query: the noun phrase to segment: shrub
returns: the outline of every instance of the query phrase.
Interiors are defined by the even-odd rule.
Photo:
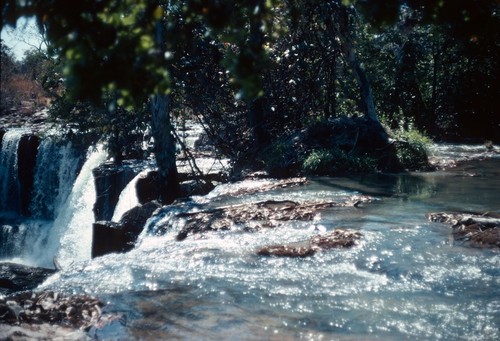
[[[429,165],[428,154],[429,147],[432,142],[430,139],[414,129],[412,129],[405,131],[401,131],[395,134],[396,140],[397,158],[403,167],[410,170],[423,169]]]
[[[324,149],[320,150],[315,150],[311,151],[309,155],[305,159],[302,165],[302,169],[306,175],[327,175],[331,174],[334,167],[335,161],[336,163],[335,157],[330,151]]]
[[[262,157],[266,169],[272,176],[283,177],[293,175],[297,168],[297,153],[294,148],[293,143],[288,139],[281,139],[272,144],[263,152]]]
[[[364,172],[373,172],[376,168],[376,160],[368,156],[351,155],[339,148],[332,149],[328,149],[312,150],[302,163],[302,171],[307,175],[337,175],[350,174]]]

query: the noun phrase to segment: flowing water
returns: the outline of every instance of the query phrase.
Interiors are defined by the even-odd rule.
[[[449,226],[427,221],[426,213],[455,210],[500,212],[500,158],[485,154],[486,160],[470,162],[446,171],[392,175],[379,174],[346,178],[313,178],[306,185],[240,195],[243,190],[258,190],[273,184],[275,180],[255,180],[219,186],[208,195],[192,199],[164,209],[149,221],[135,248],[126,254],[112,254],[90,260],[92,206],[95,199],[91,170],[103,161],[105,156],[101,148],[90,152],[66,199],[58,208],[54,220],[27,218],[14,224],[2,224],[2,250],[11,250],[9,259],[27,263],[48,263],[55,254],[64,267],[38,288],[96,295],[108,304],[102,309],[108,318],[100,327],[91,329],[88,335],[100,339],[280,340],[295,339],[320,340],[339,339],[500,340],[500,254],[498,249],[476,249],[452,240]],[[278,227],[246,233],[245,224],[233,226],[232,230],[193,235],[180,242],[176,240],[176,234],[185,222],[174,213],[269,200],[291,200],[299,202],[337,201],[342,202],[360,194],[372,196],[375,201],[356,207],[335,207],[320,211],[312,222],[285,222]],[[299,259],[256,256],[258,247],[299,241],[338,228],[354,229],[364,234],[361,244],[353,248],[319,252],[312,257]],[[449,145],[434,148],[435,157],[441,159],[476,158],[484,149]],[[134,203],[132,182],[124,191],[115,213],[116,217]],[[7,164],[2,162],[1,180],[5,179]],[[64,191],[52,194],[55,203]],[[57,184],[66,181],[66,176],[58,176]],[[51,231],[44,234],[22,231]]]
[[[40,288],[97,295],[109,303],[103,311],[120,317],[102,328],[91,330],[90,336],[106,339],[142,339],[265,340],[306,339],[315,340],[350,339],[498,340],[500,336],[500,253],[496,250],[474,249],[453,240],[448,226],[426,220],[428,212],[455,210],[500,212],[500,158],[492,158],[472,163],[447,171],[393,175],[373,175],[354,178],[314,178],[308,185],[238,196],[241,189],[264,188],[274,180],[258,180],[220,186],[210,194],[163,210],[161,214],[151,220],[135,249],[125,254],[112,254],[86,262],[77,263],[47,280]],[[372,195],[376,200],[361,207],[331,208],[320,212],[312,222],[288,222],[279,227],[250,233],[243,230],[244,226],[234,226],[231,231],[211,232],[178,241],[174,238],[184,222],[175,213],[265,200],[324,201],[343,201],[360,194]],[[299,241],[336,228],[354,229],[364,234],[362,244],[351,249],[325,251],[304,259],[261,257],[255,251],[262,246]],[[165,223],[169,227],[161,236],[154,233]],[[436,150],[437,157],[448,150]],[[447,148],[454,153],[454,145]]]
[[[123,214],[134,207],[140,204],[136,194],[136,185],[139,179],[146,176],[149,171],[151,171],[151,168],[147,168],[142,171],[133,178],[122,191],[119,198],[118,202],[114,210],[113,216],[111,220],[115,222],[119,222]]]
[[[30,209],[31,215],[36,218],[54,219],[59,214],[59,210],[65,203],[71,191],[73,184],[80,169],[81,157],[73,147],[71,142],[65,143],[60,142],[57,138],[49,136],[43,139],[38,149],[35,169],[34,170],[34,183]]]
[[[94,217],[92,209],[95,201],[95,191],[92,170],[105,160],[106,155],[101,147],[96,149],[89,149],[88,156],[82,168],[81,165],[83,157],[73,148],[70,142],[66,143],[57,142],[53,137],[48,137],[41,142],[38,151],[34,173],[34,183],[30,205],[30,217],[19,216],[19,208],[13,211],[14,205],[2,205],[0,212],[0,260],[50,268],[54,267],[54,257],[58,257],[60,264],[66,266],[74,262],[90,259],[91,228]],[[19,207],[19,194],[11,189],[18,184],[16,163],[13,154],[17,157],[17,145],[21,136],[29,131],[16,129],[8,131],[3,138],[1,153],[2,162],[0,172],[1,181],[5,184],[1,189],[0,193],[7,198],[6,203],[13,202]]]

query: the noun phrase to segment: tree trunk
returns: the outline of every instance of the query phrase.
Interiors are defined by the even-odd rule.
[[[379,122],[378,117],[376,113],[374,101],[370,83],[365,72],[356,56],[353,39],[350,33],[349,22],[349,14],[347,8],[340,8],[339,19],[338,21],[339,25],[339,34],[341,38],[341,50],[347,63],[351,68],[358,84],[360,89],[361,103],[362,109],[366,117],[376,122]]]
[[[251,128],[255,143],[256,150],[260,150],[268,141],[267,131],[265,127],[264,112],[264,101],[263,97],[257,94],[258,98],[253,98],[248,100],[247,120]],[[249,50],[253,57],[258,59],[254,63],[262,62],[263,50],[265,39],[264,33],[262,30],[262,20],[263,12],[265,9],[265,4],[263,0],[255,0],[254,2],[255,8],[259,8],[259,10],[250,15],[248,45]],[[256,72],[262,72],[261,68],[253,71]],[[260,84],[256,84],[253,86],[263,86]]]
[[[152,132],[154,139],[154,148],[156,161],[158,169],[160,184],[160,201],[164,204],[168,204],[174,201],[179,196],[179,185],[176,166],[176,156],[175,139],[173,135],[173,129],[170,118],[170,99],[168,95],[162,94],[156,94],[152,96],[150,103],[151,107],[151,120]]]

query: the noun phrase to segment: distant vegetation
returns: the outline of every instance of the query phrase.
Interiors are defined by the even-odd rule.
[[[2,44],[2,112],[30,97],[38,105],[50,98],[52,119],[76,125],[82,130],[104,138],[114,158],[141,157],[141,134],[149,128],[155,140],[155,153],[164,183],[176,182],[172,119],[189,117],[203,124],[209,137],[220,153],[233,159],[235,166],[261,168],[277,174],[292,173],[328,175],[394,169],[421,169],[427,166],[426,148],[430,139],[456,141],[472,138],[500,141],[500,122],[495,99],[500,98],[498,79],[500,73],[499,2],[494,0],[464,1],[315,1],[296,0],[288,1],[79,1],[69,13],[63,0],[19,2],[8,0],[4,6],[7,24],[12,24],[19,15],[35,15],[49,43],[49,57],[29,53],[21,63],[14,63]],[[312,144],[301,139],[311,126],[331,127],[335,119],[362,117],[387,129],[387,146],[359,146],[356,129],[348,142]],[[326,133],[317,138],[328,138]]]

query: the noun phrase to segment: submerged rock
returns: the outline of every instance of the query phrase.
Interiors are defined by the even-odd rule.
[[[452,233],[455,240],[468,242],[472,246],[477,247],[496,248],[494,247],[500,248],[500,214],[488,212],[482,214],[470,213],[450,213],[440,212],[438,213],[430,213],[428,217],[430,221],[450,224],[452,227]]]
[[[249,231],[254,231],[263,228],[271,228],[279,226],[286,221],[311,221],[320,210],[335,207],[357,206],[361,201],[370,201],[370,197],[354,197],[348,201],[339,203],[335,202],[305,203],[300,203],[292,201],[278,201],[270,200],[258,203],[237,205],[189,213],[180,213],[176,217],[185,219],[185,224],[177,236],[177,240],[182,241],[190,235],[197,234],[209,231],[230,230],[234,226],[243,226],[244,230]]]
[[[5,295],[20,291],[30,290],[35,288],[56,271],[52,269],[41,268],[12,263],[0,263],[0,294]]]
[[[257,251],[257,255],[266,256],[291,257],[295,258],[311,256],[320,251],[336,248],[347,248],[355,246],[361,238],[362,236],[361,232],[342,229],[337,229],[330,233],[315,236],[306,241],[281,245],[266,246],[261,248]]]

